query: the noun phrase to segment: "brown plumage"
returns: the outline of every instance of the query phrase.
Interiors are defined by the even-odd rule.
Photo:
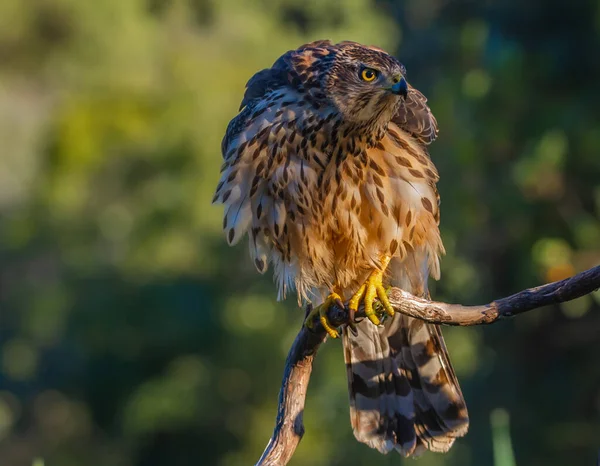
[[[400,287],[415,294],[427,296],[427,275],[439,278],[439,256],[444,252],[438,228],[439,218],[438,175],[425,147],[437,136],[437,123],[421,93],[405,83],[406,70],[397,60],[380,49],[349,42],[318,41],[280,56],[271,68],[260,71],[249,80],[239,114],[230,122],[222,146],[224,162],[214,201],[226,205],[223,226],[229,244],[236,244],[247,230],[249,234],[250,253],[258,270],[263,274],[272,263],[281,299],[291,289],[296,289],[300,301],[320,301],[334,291],[348,300],[376,269],[386,269],[384,283]],[[468,424],[466,407],[438,327],[397,314],[377,327],[369,318],[357,323],[357,333],[344,331],[344,352],[348,371],[352,426],[357,439],[385,453],[394,449],[409,457],[425,448],[435,451],[448,451],[455,438],[465,434]]]

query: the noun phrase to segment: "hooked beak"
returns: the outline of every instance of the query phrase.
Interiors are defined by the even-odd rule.
[[[404,97],[405,99],[407,96],[408,90],[408,86],[407,82],[404,77],[401,77],[390,89],[393,94],[399,95]]]

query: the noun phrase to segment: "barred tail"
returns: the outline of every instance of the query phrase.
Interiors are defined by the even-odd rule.
[[[376,327],[367,318],[359,323],[357,336],[345,330],[343,339],[349,386],[351,422],[355,437],[360,441],[385,454],[394,449],[405,456],[418,455],[425,449],[437,452],[447,452],[457,438],[466,434],[468,427],[468,413],[459,385],[450,362],[441,332],[439,327],[401,314],[397,314],[382,326]]]

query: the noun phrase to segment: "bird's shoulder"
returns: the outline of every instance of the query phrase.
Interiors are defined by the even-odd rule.
[[[286,100],[294,100],[306,97],[307,100],[322,98],[318,91],[320,87],[319,78],[320,74],[328,65],[335,54],[336,45],[332,44],[329,40],[321,40],[305,44],[280,56],[271,67],[259,71],[252,76],[247,83],[245,92],[240,107],[240,113],[230,121],[222,142],[222,149],[224,156],[230,142],[246,129],[249,123],[254,120],[258,113],[263,111],[265,106],[273,105],[277,99],[283,104],[289,104]]]
[[[252,76],[246,85],[246,90],[241,104],[240,109],[251,105],[262,98],[271,91],[287,86],[294,89],[305,88],[311,84],[311,78],[316,78],[321,70],[328,65],[328,57],[333,58],[336,48],[329,40],[321,40],[305,44],[296,49],[288,51],[278,58],[270,68],[263,69]]]

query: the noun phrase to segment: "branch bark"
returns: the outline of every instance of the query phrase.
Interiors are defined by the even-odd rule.
[[[544,306],[569,301],[590,293],[600,288],[600,265],[567,279],[524,290],[511,296],[496,300],[486,305],[468,306],[431,301],[420,298],[398,288],[391,288],[388,293],[390,302],[396,311],[431,323],[449,325],[466,326],[488,324]],[[277,417],[274,432],[266,448],[256,466],[284,466],[289,462],[304,433],[304,428],[302,420],[306,393],[312,370],[313,361],[320,346],[326,339],[326,332],[317,321],[311,331],[303,325],[293,343],[287,358],[280,392]],[[346,310],[335,306],[328,313],[329,320],[337,327],[348,323],[348,314]]]

